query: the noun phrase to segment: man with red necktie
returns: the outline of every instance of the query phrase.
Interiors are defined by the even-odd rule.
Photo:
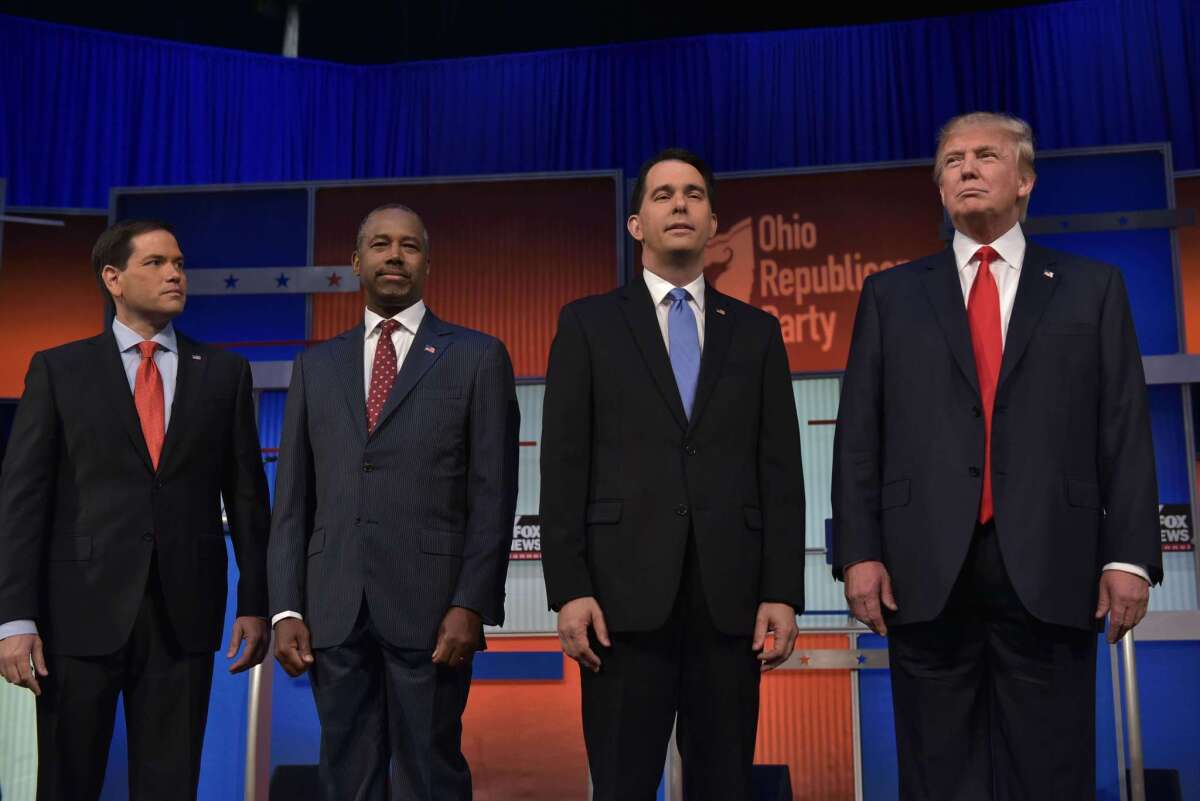
[[[118,695],[123,694],[128,737],[130,799],[195,798],[215,651],[220,646],[226,599],[227,558],[221,509],[223,501],[238,562],[237,613],[226,656],[246,645],[229,670],[238,673],[262,661],[268,644],[265,554],[268,529],[268,499],[257,434],[249,365],[242,357],[196,343],[175,330],[171,321],[184,309],[187,285],[182,253],[170,226],[155,220],[125,220],[102,233],[91,260],[114,320],[101,335],[34,354],[0,477],[0,674],[37,695],[38,799],[95,800],[102,790]]]
[[[268,561],[276,658],[292,677],[308,672],[321,725],[320,782],[322,797],[330,801],[471,801],[471,774],[461,751],[461,717],[467,701],[474,653],[484,647],[482,625],[503,623],[504,588],[516,501],[519,422],[512,365],[499,339],[439,319],[425,306],[423,292],[430,265],[428,234],[420,217],[404,205],[390,204],[374,209],[361,221],[351,262],[367,300],[363,323],[301,354],[295,361],[284,420]]]
[[[903,801],[1095,799],[1094,730],[1096,631],[1107,615],[1111,643],[1143,619],[1151,583],[1162,581],[1154,460],[1141,359],[1122,277],[1117,268],[1029,243],[1020,228],[1035,181],[1032,133],[1027,123],[1006,114],[974,113],[952,119],[940,132],[933,176],[955,231],[949,250],[870,277],[863,286],[841,395],[833,467],[834,564],[854,616],[888,639]]]

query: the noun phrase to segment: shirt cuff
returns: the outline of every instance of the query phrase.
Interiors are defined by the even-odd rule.
[[[1117,570],[1124,572],[1130,573],[1144,579],[1147,583],[1151,583],[1151,579],[1147,570],[1140,566],[1132,564],[1119,562],[1112,562],[1103,566],[1102,571]]]
[[[19,635],[37,635],[38,631],[34,620],[16,620],[0,625],[0,640]]]
[[[271,623],[272,629],[279,622],[284,619],[293,618],[303,621],[302,615],[294,611],[284,611],[277,614],[271,618]]]

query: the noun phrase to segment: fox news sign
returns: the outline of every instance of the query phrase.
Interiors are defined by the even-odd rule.
[[[1164,552],[1192,551],[1194,547],[1194,541],[1191,528],[1191,520],[1190,509],[1187,504],[1159,504],[1161,547]]]
[[[515,518],[512,539],[510,549],[510,560],[541,560],[540,515],[517,515]]]

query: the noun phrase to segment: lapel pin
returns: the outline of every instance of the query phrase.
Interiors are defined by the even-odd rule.
[[[720,315],[726,315],[726,313],[725,309],[721,308],[716,308],[716,313]]]
[[[1046,278],[1052,278],[1054,277],[1054,273],[1052,271],[1048,270],[1044,270],[1042,275]]]
[[[197,354],[194,354],[190,357],[194,360],[198,360],[196,361],[202,360],[202,356]]]
[[[432,345],[428,345],[423,349],[427,352],[432,354],[436,352],[436,348]]]

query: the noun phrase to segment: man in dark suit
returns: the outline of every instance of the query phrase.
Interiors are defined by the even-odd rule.
[[[461,751],[461,715],[467,701],[473,653],[483,647],[482,623],[503,623],[504,584],[516,501],[518,415],[511,362],[499,339],[439,320],[421,300],[429,266],[429,239],[421,218],[403,205],[376,208],[361,223],[352,262],[368,301],[364,323],[301,355],[295,361],[284,424],[269,559],[277,658],[293,677],[309,669],[321,727],[321,786],[326,799],[470,800],[472,779]]]
[[[841,398],[835,446],[833,497],[835,565],[854,615],[889,640],[902,799],[1094,799],[1094,695],[1097,622],[1109,615],[1109,641],[1113,643],[1144,616],[1150,582],[1161,580],[1154,459],[1140,356],[1121,273],[1114,267],[1027,243],[1020,226],[1034,184],[1032,132],[1023,121],[1001,114],[977,113],[950,120],[939,137],[934,177],[955,230],[951,249],[870,277],[863,286]]]
[[[246,648],[230,669],[234,673],[260,663],[267,650],[266,543],[269,519],[267,491],[258,442],[249,365],[242,357],[196,343],[176,331],[170,321],[185,308],[186,282],[181,251],[169,226],[155,220],[132,220],[116,223],[101,236],[93,251],[93,267],[116,313],[110,328],[100,335],[34,355],[5,458],[0,500],[0,669],[7,680],[35,692],[39,751],[38,799],[97,799],[102,788],[118,694],[123,692],[128,735],[130,799],[194,798],[196,792],[215,650],[219,648],[226,601],[227,558],[221,511],[223,497],[239,569],[236,621],[230,635],[230,658],[244,639]]]
[[[756,735],[760,671],[777,666],[791,654],[803,605],[804,501],[799,435],[787,361],[779,325],[773,317],[706,287],[702,272],[704,245],[716,231],[711,171],[695,154],[672,148],[646,162],[634,189],[627,229],[641,244],[644,272],[620,290],[574,302],[563,308],[548,367],[542,442],[542,530],[546,586],[564,651],[581,664],[584,731],[596,801],[653,799],[676,714],[686,796],[690,799],[748,800]]]

